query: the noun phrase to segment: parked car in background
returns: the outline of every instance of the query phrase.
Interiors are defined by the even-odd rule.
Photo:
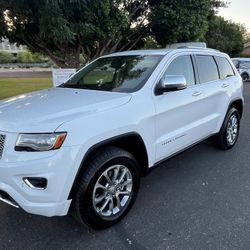
[[[233,58],[232,60],[236,68],[241,76],[243,80],[244,81],[245,81],[249,80],[250,76],[250,58]]]
[[[141,177],[151,168],[170,157],[212,136],[214,143],[221,150],[228,150],[234,147],[238,138],[243,110],[243,86],[241,78],[228,55],[212,49],[192,48],[178,48],[176,49],[129,51],[107,55],[96,60],[77,72],[66,82],[58,87],[15,97],[0,102],[0,200],[15,207],[19,207],[30,213],[45,216],[62,216],[71,211],[79,222],[98,229],[106,228],[116,223],[124,217],[132,206],[138,193]]]

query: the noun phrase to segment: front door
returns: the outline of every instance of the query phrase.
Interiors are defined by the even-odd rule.
[[[156,162],[157,162],[185,148],[202,139],[207,133],[205,124],[206,122],[206,112],[208,108],[206,102],[203,102],[203,96],[202,87],[200,84],[196,84],[194,69],[194,64],[191,55],[182,55],[173,59],[166,71],[164,75],[181,75],[185,76],[188,85],[187,89],[178,91],[168,92],[158,96],[155,96],[156,114],[155,118],[156,138]]]

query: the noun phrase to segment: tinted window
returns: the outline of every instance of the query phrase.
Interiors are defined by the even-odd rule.
[[[185,76],[188,86],[194,85],[195,84],[195,80],[194,73],[193,64],[190,56],[181,56],[173,60],[173,62],[171,63],[166,71],[165,75],[180,75]]]
[[[200,81],[202,83],[204,83],[217,80],[219,79],[219,75],[217,66],[213,57],[211,56],[198,56],[196,57],[198,69]]]
[[[235,74],[230,64],[226,58],[220,57],[216,57],[216,61],[218,65],[220,73],[221,80],[222,79],[224,79],[231,76],[234,76]]]

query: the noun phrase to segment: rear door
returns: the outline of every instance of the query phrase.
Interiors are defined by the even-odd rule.
[[[236,73],[228,59],[225,57],[220,56],[216,56],[215,59],[219,69],[220,79],[221,79],[219,87],[222,92],[222,95],[218,104],[217,109],[219,113],[220,111],[221,117],[217,127],[217,131],[219,130],[227,112],[230,103],[231,97],[233,94],[234,88],[234,84],[238,84],[238,77],[236,77]]]
[[[225,109],[227,109],[230,95],[232,80],[231,82],[231,78],[235,76],[231,66],[231,72],[226,68],[224,60],[228,60],[223,57],[217,57],[210,55],[196,55],[195,58],[198,71],[199,78],[199,82],[201,86],[203,95],[203,105],[206,111],[203,113],[205,122],[203,125],[204,129],[207,131],[207,135],[215,133],[220,129],[220,125],[221,121],[225,116]]]

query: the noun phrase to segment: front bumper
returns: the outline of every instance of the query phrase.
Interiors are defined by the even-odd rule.
[[[25,211],[32,214],[40,215],[49,217],[56,216],[63,216],[67,214],[70,206],[71,201],[67,200],[63,202],[54,203],[50,202],[46,203],[36,203],[28,201],[24,196],[20,195],[20,193],[16,192],[12,187],[7,185],[4,183],[0,183],[0,190],[6,192],[13,200],[13,202],[6,199],[0,200],[10,205],[14,206],[18,208],[20,207],[21,208]]]
[[[16,204],[24,210],[29,213],[51,217],[52,216],[62,216],[67,214],[72,200],[68,200],[68,196],[72,186],[79,164],[78,160],[79,146],[69,147],[62,147],[60,150],[48,152],[11,152],[7,142],[2,159],[0,159],[0,191],[7,193],[12,198]],[[46,178],[48,182],[45,190],[39,190],[30,188],[22,179],[26,177],[39,177]]]

